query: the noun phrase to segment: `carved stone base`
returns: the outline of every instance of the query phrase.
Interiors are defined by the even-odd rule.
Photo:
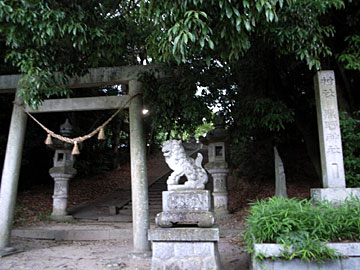
[[[194,211],[210,211],[211,207],[211,198],[209,190],[179,190],[177,191],[166,191],[162,192],[162,201],[163,211],[187,211],[185,210]]]
[[[158,213],[155,220],[157,225],[161,227],[172,227],[178,225],[196,225],[200,227],[206,228],[211,227],[215,224],[215,217],[213,213],[209,211],[170,211]]]
[[[159,213],[156,218],[156,224],[161,227],[171,227],[177,225],[196,225],[200,227],[211,227],[215,222],[215,218],[214,213],[210,211],[211,207],[211,201],[210,192],[206,190],[180,190],[176,191],[165,191],[162,193],[163,201],[163,212]]]
[[[152,242],[152,246],[153,252],[151,270],[175,269],[200,270],[217,270],[221,269],[221,264],[218,250],[219,232],[218,228],[157,228],[149,230],[149,238]]]
[[[227,208],[228,204],[228,193],[226,192],[213,192],[214,206],[214,212],[215,212],[217,217],[220,215],[229,213]]]

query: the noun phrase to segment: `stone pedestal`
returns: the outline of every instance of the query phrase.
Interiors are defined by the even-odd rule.
[[[188,228],[157,228],[149,230],[149,238],[152,242],[152,248],[153,250],[151,270],[165,270],[176,269],[181,270],[185,269],[190,270],[217,270],[221,269],[220,257],[218,252],[219,230],[218,228]]]
[[[214,211],[217,218],[229,214],[228,207],[228,203],[227,182],[227,178],[229,171],[227,167],[227,162],[211,162],[205,165],[206,168],[213,178],[213,194],[212,192],[214,203]]]
[[[53,210],[51,215],[51,219],[57,221],[61,221],[72,220],[73,218],[70,214],[69,216],[66,209],[67,207],[68,190],[69,184],[69,180],[76,174],[76,170],[71,167],[54,167],[49,170],[51,176],[53,177],[55,182],[54,186],[53,203]]]
[[[218,250],[219,232],[219,228],[212,228],[215,222],[215,217],[211,209],[211,199],[210,192],[204,189],[208,179],[207,173],[202,166],[202,155],[195,160],[186,157],[182,144],[179,141],[173,140],[164,142],[162,150],[167,163],[174,172],[169,177],[167,181],[169,190],[162,193],[163,212],[159,213],[156,217],[157,228],[149,230],[149,238],[152,242],[152,270],[216,270],[221,269]],[[183,184],[179,184],[179,178],[184,175],[187,177],[188,181]]]
[[[213,212],[210,211],[211,207],[211,201],[210,192],[206,190],[181,190],[177,191],[166,191],[162,193],[163,211],[156,216],[156,224],[161,227],[171,227],[175,225],[197,225],[200,227],[212,227],[215,222],[215,218]]]

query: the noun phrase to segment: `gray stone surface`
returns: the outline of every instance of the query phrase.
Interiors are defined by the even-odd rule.
[[[195,211],[210,211],[211,207],[211,203],[210,192],[207,190],[185,190],[183,191],[165,191],[162,193],[162,197],[163,211],[173,211],[173,210],[177,211],[181,210],[182,211],[186,210]]]
[[[211,175],[213,179],[213,199],[214,211],[216,216],[220,218],[229,214],[228,209],[227,177],[229,173],[228,164],[226,161],[226,141],[228,137],[227,132],[222,125],[215,124],[216,128],[208,132],[206,137],[206,141],[208,144],[208,152],[209,162],[204,166]]]
[[[349,257],[349,258],[341,260],[341,266],[343,267],[339,269],[347,270],[349,269],[353,270],[357,269],[356,270],[360,269],[360,257]]]
[[[320,147],[320,151],[322,172],[322,180],[324,188],[345,188],[345,174],[344,170],[342,146],[339,119],[334,71],[318,71],[314,78],[318,126]]]
[[[207,211],[169,211],[167,212],[162,212],[157,214],[156,219],[156,224],[161,227],[169,227],[177,225],[196,225],[200,227],[212,227],[215,223],[215,217],[213,212]]]
[[[77,171],[73,167],[75,160],[74,156],[72,154],[70,149],[66,149],[70,144],[60,143],[52,146],[56,149],[53,160],[55,165],[51,168],[50,167],[49,173],[54,180],[53,206],[52,214],[51,215],[51,219],[57,221],[67,221],[72,219],[72,215],[68,215],[67,208],[67,202],[69,190],[69,183],[70,179],[76,175]]]
[[[360,258],[348,258],[344,259],[332,261],[327,261],[323,263],[307,262],[299,259],[295,259],[290,261],[286,261],[276,260],[275,261],[267,259],[263,261],[257,263],[255,259],[252,259],[251,265],[250,269],[255,270],[290,270],[288,269],[295,270],[354,270],[360,269]]]
[[[10,245],[10,239],[17,193],[18,181],[20,172],[20,168],[22,156],[22,152],[26,128],[27,116],[18,106],[14,105],[12,113],[6,150],[1,180],[0,207],[0,250],[6,248]],[[15,100],[17,103],[22,104],[22,98],[16,95],[15,96]]]
[[[176,191],[165,191],[162,193],[163,201],[163,212],[157,214],[156,219],[156,224],[161,227],[169,227],[182,224],[183,225],[196,225],[200,227],[211,227],[215,222],[215,218],[214,213],[210,211],[211,207],[211,201],[210,192],[206,190],[178,190]]]
[[[254,255],[259,254],[269,257],[273,256],[275,257],[279,257],[283,246],[276,244],[255,244],[254,247],[255,252],[251,260],[251,269],[256,270],[268,269],[271,270],[289,270],[287,269],[296,270],[310,270],[314,269],[325,270],[349,270],[360,269],[360,243],[328,243],[327,246],[332,248],[336,250],[347,258],[331,261],[327,261],[321,265],[321,263],[301,261],[300,259],[296,259],[289,261],[273,260],[267,259],[263,261],[259,262],[255,261]]]
[[[162,151],[166,162],[173,172],[170,175],[167,181],[168,186],[168,190],[191,190],[195,189],[199,190],[203,190],[208,180],[208,176],[205,170],[202,166],[203,157],[201,153],[198,153],[197,157],[195,160],[187,155],[181,141],[179,140],[168,140],[163,143],[162,147]],[[184,184],[180,184],[179,181],[182,176],[185,176],[187,180]]]
[[[218,252],[217,242],[153,242],[152,270],[157,269],[174,269],[185,270],[183,269],[192,270],[217,270],[221,269],[221,264]]]
[[[282,160],[280,156],[276,147],[275,145],[274,147],[274,151],[275,169],[275,196],[278,197],[283,197],[287,198],[286,179],[284,167]]]
[[[146,160],[146,150],[145,139],[143,130],[142,115],[141,113],[143,108],[141,95],[139,95],[131,101],[129,108],[130,130],[130,150],[131,172],[131,183],[133,218],[133,231],[134,253],[148,253],[150,250],[150,244],[148,240],[149,218],[148,186]],[[129,81],[129,95],[135,95],[141,93],[141,83],[137,81]]]
[[[314,188],[316,189],[311,189],[311,197],[316,201],[322,200],[335,201],[333,202],[339,201],[343,201],[347,198],[349,198],[352,196],[360,198],[360,188]]]
[[[38,229],[15,229],[12,231],[12,235],[17,237],[37,239],[57,240],[80,241],[108,240],[119,240],[129,237],[127,236],[133,232],[129,229],[118,229],[114,228],[106,230],[102,229],[69,229],[71,228],[57,229],[40,228]]]
[[[155,228],[149,230],[149,240],[154,242],[161,241],[195,241],[202,242],[215,241],[219,241],[219,228],[215,227],[211,228],[207,228],[185,227],[181,227],[179,228]]]
[[[29,107],[26,107],[26,110],[32,113],[56,112],[79,111],[105,110],[113,109],[117,109],[121,107],[131,98],[127,95],[122,96],[103,96],[93,97],[57,99],[52,99],[44,100],[41,106],[37,109],[33,109]],[[130,105],[126,105],[125,109],[126,108]]]
[[[9,247],[7,248],[0,249],[0,258],[16,254],[24,251],[22,249],[18,249],[11,247]]]
[[[89,68],[89,73],[81,77],[74,77],[69,80],[68,87],[73,88],[79,88],[94,87],[104,85],[119,84],[123,84],[128,82],[132,80],[136,80],[141,72],[155,71],[155,76],[158,78],[163,78],[170,77],[174,74],[168,74],[163,71],[159,71],[162,67],[158,65],[135,65],[133,66],[107,67],[93,68]],[[15,90],[18,86],[18,83],[21,78],[21,75],[2,75],[0,78],[0,94],[8,92],[15,92]]]

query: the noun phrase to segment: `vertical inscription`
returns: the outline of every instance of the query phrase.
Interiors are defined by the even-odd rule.
[[[340,128],[335,83],[335,79],[333,71],[319,71],[315,77],[315,88],[317,112],[318,118],[319,136],[321,161],[323,180],[323,186],[326,188],[345,187],[345,179]]]
[[[333,177],[335,178],[339,178],[339,170],[338,165],[337,163],[333,163],[332,165]]]

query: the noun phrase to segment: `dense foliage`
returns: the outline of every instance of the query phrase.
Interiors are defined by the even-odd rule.
[[[300,258],[308,261],[312,260],[321,261],[337,258],[338,255],[331,249],[324,246],[323,242],[335,241],[360,240],[360,221],[358,217],[360,213],[360,203],[359,199],[352,198],[336,206],[332,203],[324,201],[314,205],[313,201],[281,198],[274,197],[267,200],[258,201],[251,204],[249,215],[246,219],[247,228],[244,237],[248,251],[253,252],[253,243],[276,243],[281,244],[286,248],[282,255],[286,259]],[[289,252],[291,247],[294,252]],[[263,258],[260,254],[259,259]]]
[[[312,76],[317,69],[335,69],[340,109],[351,114],[359,109],[360,64],[360,2],[352,0],[253,0],[234,1],[226,0],[193,0],[175,1],[165,0],[113,1],[67,0],[63,1],[49,0],[0,0],[0,74],[23,73],[23,94],[27,103],[36,106],[43,98],[55,95],[75,95],[65,88],[69,76],[84,74],[91,67],[167,62],[167,69],[176,69],[178,76],[169,81],[158,81],[144,75],[145,103],[149,110],[149,115],[146,119],[146,132],[149,144],[155,141],[156,134],[177,135],[194,132],[195,127],[213,118],[208,109],[217,106],[224,113],[232,138],[233,163],[238,164],[245,160],[250,164],[265,168],[272,158],[269,150],[265,157],[257,158],[264,163],[252,162],[257,149],[271,149],[274,144],[279,145],[280,152],[290,151],[295,144],[298,149],[306,150],[318,175],[320,168]],[[118,123],[108,129],[108,148],[121,137],[126,140],[126,129]],[[353,150],[349,162],[358,150]],[[356,167],[346,165],[348,170]],[[351,126],[346,133],[351,134]],[[98,95],[95,90],[91,95]],[[269,169],[268,178],[272,176]]]
[[[347,187],[360,187],[360,122],[359,118],[360,114],[360,111],[358,111],[352,116],[344,112],[340,114],[340,120],[342,139],[343,145],[344,163],[346,175],[346,179]]]

